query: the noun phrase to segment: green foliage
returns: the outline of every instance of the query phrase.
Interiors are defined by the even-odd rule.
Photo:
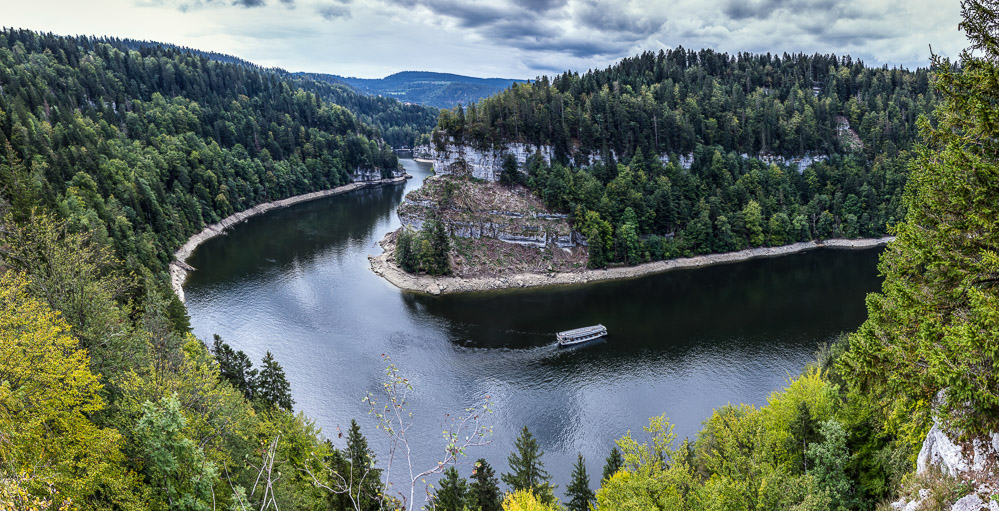
[[[928,426],[927,413],[940,392],[940,398],[935,411],[949,427],[961,434],[985,433],[999,429],[999,290],[997,285],[999,233],[996,200],[999,195],[999,163],[995,156],[999,146],[999,128],[993,118],[999,91],[995,86],[999,77],[999,46],[995,42],[994,25],[999,16],[999,5],[993,1],[963,1],[964,28],[973,46],[960,54],[960,71],[943,58],[934,57],[935,85],[944,99],[936,113],[938,124],[920,123],[927,146],[918,149],[905,199],[909,212],[905,222],[896,226],[897,239],[882,256],[880,270],[885,277],[881,292],[867,297],[868,320],[851,338],[851,350],[845,358],[843,371],[852,387],[875,396],[893,416],[923,418],[911,437],[916,442]]]
[[[494,469],[487,463],[485,459],[480,459],[476,461],[475,465],[468,488],[467,500],[469,511],[500,511],[502,499]]]
[[[572,475],[571,483],[567,488],[566,496],[568,500],[567,506],[567,510],[572,511],[589,511],[592,501],[595,500],[595,494],[590,488],[589,478],[587,474],[583,457],[579,453]]]
[[[518,170],[518,164],[515,156],[507,152],[503,157],[501,172],[499,180],[500,183],[507,186],[512,186],[518,184],[523,184],[525,175]]]
[[[540,449],[536,440],[525,425],[515,442],[516,451],[511,453],[508,457],[510,472],[502,474],[501,479],[506,484],[514,491],[530,491],[541,503],[550,504],[555,502],[554,491],[555,487],[550,484],[550,475],[545,471],[542,459],[544,453]]]
[[[219,335],[215,334],[213,338],[213,344],[211,350],[219,369],[219,375],[231,384],[235,389],[240,391],[247,400],[253,400],[257,377],[257,370],[252,368],[252,363],[247,355],[240,350],[233,350],[228,344],[223,341]]]
[[[396,238],[395,259],[403,270],[411,273],[422,272],[432,275],[447,275],[451,273],[450,259],[451,241],[445,223],[438,215],[427,220],[419,233],[414,233],[407,225],[402,228]]]
[[[529,489],[523,489],[507,494],[502,503],[502,507],[503,511],[559,511],[562,509],[555,500],[549,501],[542,496],[537,496]]]
[[[935,93],[928,85],[928,71],[869,67],[847,56],[817,55],[725,54],[708,49],[693,51],[682,47],[623,59],[609,67],[581,74],[566,72],[552,79],[545,77],[528,84],[516,84],[465,109],[456,108],[441,114],[437,129],[480,146],[511,141],[552,146],[556,156],[598,155],[607,164],[617,159],[628,162],[635,155],[691,154],[699,144],[721,146],[727,152],[797,156],[807,153],[829,154],[858,152],[872,161],[877,154],[892,156],[916,138],[915,118],[931,109]],[[837,134],[842,119],[857,131],[861,145],[852,144],[851,138]]]
[[[60,503],[78,505],[97,509],[137,507],[134,477],[122,468],[121,435],[114,428],[102,428],[90,421],[90,417],[104,409],[105,403],[99,394],[102,387],[98,377],[91,372],[86,351],[78,349],[78,341],[69,334],[70,326],[50,307],[29,295],[30,284],[24,276],[9,271],[0,275],[0,367],[0,487],[7,486],[5,480],[12,479],[23,492],[18,500],[33,501],[37,497],[50,501],[56,508]],[[0,495],[0,508],[6,498]]]
[[[434,495],[432,508],[436,511],[463,511],[466,505],[466,501],[468,497],[468,489],[465,480],[460,477],[456,468],[450,467],[445,470],[443,478],[440,479],[438,488]]]
[[[603,470],[602,481],[606,481],[607,480],[623,467],[624,462],[620,452],[616,446],[612,448],[612,449],[605,462]]]
[[[131,272],[144,268],[159,276],[175,251],[192,234],[227,215],[267,201],[342,185],[352,180],[355,169],[373,170],[387,176],[398,168],[398,160],[376,130],[358,120],[350,111],[327,101],[336,95],[332,88],[254,67],[213,61],[191,53],[162,47],[145,47],[136,52],[117,40],[44,35],[24,30],[0,30],[0,84],[5,92],[0,99],[0,196],[11,203],[15,220],[25,220],[37,206],[66,220],[69,232],[89,232],[98,246],[110,246]]]
[[[936,103],[937,93],[928,86],[928,72],[868,68],[851,58],[828,55],[727,55],[708,50],[695,52],[679,48],[622,60],[606,69],[518,84],[467,109],[442,112],[433,140],[440,145],[448,141],[491,148],[517,142],[552,147],[552,163],[531,157],[526,164],[528,187],[552,209],[574,213],[575,229],[590,239],[595,228],[588,215],[593,211],[613,227],[607,235],[608,247],[590,247],[593,269],[615,262],[635,264],[646,260],[726,251],[834,237],[880,237],[905,214],[902,196],[919,114],[928,114]],[[789,158],[811,155],[825,157],[802,165],[766,163],[774,154]],[[636,214],[634,223],[622,218],[628,207]]]
[[[70,233],[66,223],[58,221],[48,215],[31,213],[24,223],[15,223],[10,216],[2,221],[4,228],[0,230],[0,259],[4,265],[25,273],[29,278],[30,291],[55,309],[61,311],[63,319],[73,327],[74,334],[88,351],[92,370],[100,375],[124,371],[146,363],[146,343],[127,316],[127,311],[120,303],[129,291],[135,291],[133,280],[122,274],[119,263],[108,248],[100,246],[90,232]]]
[[[812,474],[821,490],[828,494],[836,509],[848,509],[852,507],[853,498],[851,482],[846,473],[847,465],[851,457],[846,444],[846,432],[841,423],[834,419],[829,419],[821,424],[819,432],[823,439],[808,446],[807,454],[813,463]]]
[[[136,435],[142,449],[145,477],[152,491],[153,509],[164,509],[190,511],[206,511],[212,509],[213,498],[212,485],[220,473],[215,464],[207,460],[203,450],[183,433],[186,421],[182,413],[177,395],[162,398],[157,404],[147,401],[143,404],[143,415],[137,424]]]
[[[285,410],[290,412],[294,403],[291,394],[290,385],[287,381],[283,370],[279,363],[274,359],[272,354],[268,351],[262,360],[260,370],[253,382],[253,397],[268,406]]]

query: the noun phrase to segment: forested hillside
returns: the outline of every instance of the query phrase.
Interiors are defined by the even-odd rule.
[[[173,49],[145,48],[141,53],[101,39],[60,37],[6,29],[0,36],[0,191],[11,204],[15,219],[26,219],[34,207],[66,218],[70,230],[91,232],[99,244],[111,246],[132,270],[141,266],[155,273],[165,268],[174,249],[204,225],[259,203],[345,184],[359,171],[379,170],[385,177],[394,174],[399,162],[376,129],[360,121],[346,108],[333,104],[274,73],[243,65],[222,63]]]
[[[4,30],[0,42],[0,509],[87,509],[161,510],[268,509],[342,510],[415,509],[420,503],[396,500],[382,480],[386,458],[376,458],[355,422],[347,431],[319,433],[307,416],[296,414],[284,370],[269,354],[256,364],[217,337],[210,347],[191,335],[184,309],[154,277],[176,243],[205,222],[255,202],[345,182],[356,168],[393,171],[397,163],[375,131],[344,110],[271,74],[167,50],[133,53],[97,41]],[[816,362],[760,407],[732,405],[715,410],[695,439],[678,443],[666,418],[653,418],[644,432],[627,433],[612,447],[599,484],[580,459],[562,502],[569,509],[633,510],[784,509],[823,511],[885,509],[902,487],[938,510],[974,492],[995,500],[996,460],[983,463],[981,478],[928,471],[913,477],[914,458],[933,419],[967,446],[998,427],[999,254],[997,111],[999,1],[965,1],[963,25],[973,46],[956,65],[937,58],[930,86],[943,98],[931,120],[919,121],[921,141],[907,158],[906,137],[897,137],[899,154],[833,158],[829,169],[855,168],[840,180],[742,162],[732,147],[696,149],[688,183],[723,204],[751,204],[745,223],[770,206],[717,185],[732,179],[782,206],[794,190],[765,184],[802,181],[835,204],[851,183],[893,182],[872,195],[882,203],[901,189],[904,162],[911,160],[912,176],[902,199],[908,215],[890,230],[899,237],[882,258],[883,292],[868,297],[868,322],[823,351]],[[501,478],[509,494],[502,496],[495,470],[480,459],[468,483],[451,467],[430,500],[439,509],[508,510],[560,510],[538,441],[524,428]],[[665,188],[687,170],[638,153],[605,174],[532,161],[534,181],[593,184],[601,208],[623,204],[624,234],[635,231],[644,194],[620,179],[655,180]],[[385,388],[419,392],[389,364]],[[445,434],[449,455],[465,454],[460,438]],[[697,218],[718,225],[709,197]],[[760,242],[762,224],[746,233]],[[385,412],[400,403],[389,393]]]
[[[511,142],[552,145],[557,155],[595,154],[607,160],[611,151],[616,159],[628,159],[639,147],[647,154],[690,154],[699,145],[716,145],[736,153],[798,156],[807,152],[826,154],[846,152],[853,144],[839,136],[838,128],[845,119],[860,138],[865,156],[892,155],[910,145],[917,135],[916,118],[932,110],[933,98],[926,68],[914,71],[868,67],[859,61],[833,55],[762,55],[746,53],[735,55],[708,50],[694,51],[681,48],[627,58],[605,69],[582,74],[567,72],[550,80],[546,76],[529,84],[516,84],[505,91],[443,117],[438,128],[462,141],[478,144],[500,144]]]
[[[494,94],[522,80],[495,78],[480,78],[444,73],[404,71],[379,79],[366,79],[324,74],[306,73],[298,74],[319,81],[346,84],[361,92],[376,96],[383,96],[397,99],[401,101],[420,104],[440,108],[450,108],[460,104],[467,105]]]
[[[605,70],[566,74],[511,88],[476,104],[442,113],[434,139],[440,151],[457,145],[485,149],[516,143],[551,149],[551,163],[530,158],[518,174],[509,162],[508,182],[521,179],[553,209],[574,214],[576,229],[589,239],[603,241],[590,244],[590,267],[601,267],[610,262],[638,263],[650,260],[833,237],[877,237],[905,215],[901,198],[919,115],[930,114],[937,99],[924,68],[914,71],[866,67],[862,63],[830,55],[730,55],[707,50],[696,52],[679,49],[627,58]]]
[[[364,90],[360,93],[338,77],[331,75],[308,73],[291,73],[279,68],[264,68],[235,56],[153,41],[142,41],[107,37],[100,40],[117,46],[139,51],[168,49],[203,57],[213,61],[240,65],[252,68],[263,73],[274,73],[286,80],[292,81],[304,90],[315,93],[323,100],[345,107],[363,122],[379,129],[383,139],[393,147],[411,147],[431,131],[437,121],[440,105],[422,101],[412,101],[420,104],[407,104],[408,99],[389,95],[381,97],[375,92]],[[497,86],[490,93],[503,87]]]

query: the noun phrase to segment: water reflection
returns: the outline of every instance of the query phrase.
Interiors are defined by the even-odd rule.
[[[405,192],[417,186],[430,168],[405,159],[405,165],[416,178],[402,186],[365,190],[309,203],[257,217],[199,248],[190,261],[197,269],[185,287],[195,333],[204,340],[218,333],[259,362],[265,351],[272,351],[288,373],[297,407],[327,431],[357,418],[373,446],[382,457],[388,447],[360,397],[379,390],[386,366],[380,355],[388,353],[417,389],[411,407],[418,422],[413,431],[419,464],[430,463],[439,449],[440,421],[445,413],[461,410],[489,394],[496,410],[493,444],[470,454],[487,458],[500,473],[506,470],[506,457],[521,426],[528,425],[546,452],[546,466],[564,491],[577,452],[584,453],[590,474],[598,474],[614,440],[630,429],[639,431],[651,416],[668,413],[681,437],[694,434],[713,408],[732,402],[761,403],[810,360],[818,343],[859,325],[864,315],[863,296],[878,287],[876,252],[816,251],[799,255],[662,274],[641,279],[568,288],[438,297],[402,293],[369,271],[367,255],[381,252],[375,242],[399,224],[394,212]],[[553,332],[596,323],[609,327],[608,340],[569,350],[556,348]]]

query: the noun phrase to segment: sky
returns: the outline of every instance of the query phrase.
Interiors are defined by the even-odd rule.
[[[956,0],[525,0],[0,0],[0,25],[68,35],[106,35],[164,42],[233,55],[269,67],[376,79],[403,70],[440,71],[481,77],[526,78],[606,67],[624,56],[680,46],[690,49],[710,48],[724,52],[848,54],[870,65],[914,68],[927,66],[931,52],[954,58],[968,43],[958,28],[961,8]]]

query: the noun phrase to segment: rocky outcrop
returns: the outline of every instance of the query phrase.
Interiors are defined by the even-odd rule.
[[[530,155],[539,154],[546,163],[550,163],[554,153],[550,146],[529,146],[525,144],[513,143],[500,147],[492,148],[476,148],[468,145],[458,144],[448,137],[444,142],[432,144],[431,157],[436,175],[453,175],[461,177],[471,177],[488,181],[498,181],[502,170],[503,161],[507,154],[512,155],[518,163],[518,167],[523,168]]]
[[[433,154],[432,149],[430,144],[424,144],[422,145],[418,145],[413,147],[412,151],[412,155],[415,160],[433,160]]]
[[[185,262],[199,245],[210,239],[223,234],[229,229],[251,217],[276,209],[280,209],[299,203],[340,194],[367,187],[374,187],[404,182],[410,176],[401,171],[393,172],[393,177],[383,179],[380,171],[354,171],[355,182],[335,188],[295,196],[280,200],[264,203],[234,214],[207,226],[200,232],[190,237],[174,254],[174,261],[170,263],[169,268],[172,289],[181,301],[185,301],[183,285],[189,272],[195,269]]]
[[[436,214],[446,222],[450,234],[457,237],[475,239],[486,237],[509,243],[542,247],[553,245],[563,248],[571,248],[582,244],[581,236],[573,231],[568,219],[568,215],[548,212],[540,201],[521,188],[510,189],[491,183],[476,183],[448,176],[434,176],[424,181],[423,187],[408,194],[397,210],[402,224],[417,230],[421,229],[428,218]]]
[[[554,157],[554,150],[551,146],[516,143],[481,148],[457,142],[452,138],[438,134],[436,141],[429,146],[429,159],[433,160],[434,170],[437,175],[455,175],[461,177],[469,177],[490,181],[498,181],[501,175],[503,162],[507,155],[513,156],[522,172],[529,157],[538,154],[547,165]],[[815,163],[828,160],[828,156],[810,154],[794,157],[766,154],[751,156],[745,153],[740,156],[746,159],[754,158],[768,164],[776,164],[797,170],[800,173]],[[568,157],[571,166],[586,167],[601,161],[602,157],[598,154],[589,154],[577,153]],[[694,159],[692,154],[677,156],[675,161],[671,160],[669,155],[660,155],[660,162],[667,163],[672,162],[685,169],[690,169]],[[617,159],[617,155],[612,152],[612,156]]]
[[[955,442],[935,422],[925,439],[917,459],[917,475],[924,474],[937,469],[944,475],[959,480],[970,490],[951,504],[950,511],[999,511],[999,501],[993,500],[991,496],[999,494],[999,432],[965,442]],[[932,491],[921,487],[911,500],[904,498],[892,503],[892,508],[899,511],[914,511],[919,509],[923,502],[930,498]]]

